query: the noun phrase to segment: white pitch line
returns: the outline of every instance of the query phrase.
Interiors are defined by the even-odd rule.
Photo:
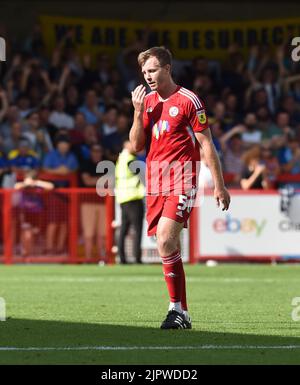
[[[90,346],[68,347],[0,347],[0,351],[67,351],[122,351],[145,350],[258,350],[262,349],[266,350],[268,349],[289,350],[300,349],[300,345],[200,345],[198,346]]]
[[[30,278],[25,278],[13,277],[9,278],[5,277],[1,277],[0,280],[2,282],[13,282],[36,283],[74,283],[100,283],[104,282],[119,283],[121,282],[126,283],[134,283],[157,282],[163,282],[163,277],[133,276],[128,276],[126,277],[72,277]],[[187,282],[208,283],[254,283],[259,282],[266,283],[295,282],[300,283],[300,279],[296,278],[286,279],[280,278],[276,279],[270,278],[247,278],[245,277],[241,278],[237,277],[233,278],[218,278],[196,277],[187,277]]]

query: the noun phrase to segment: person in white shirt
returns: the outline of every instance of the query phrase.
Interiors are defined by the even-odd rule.
[[[49,123],[59,129],[61,128],[72,129],[74,128],[74,120],[72,116],[68,115],[65,111],[65,100],[63,96],[59,96],[55,99],[54,104],[54,108],[49,117]]]

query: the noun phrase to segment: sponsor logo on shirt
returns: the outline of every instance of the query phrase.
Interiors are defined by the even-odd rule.
[[[152,128],[152,132],[153,136],[157,139],[159,139],[160,136],[166,132],[170,132],[170,125],[168,121],[164,120],[160,120],[157,124],[156,122]]]
[[[178,115],[179,111],[178,107],[175,106],[171,106],[173,107],[170,107],[169,111],[169,115],[172,117],[176,117]]]
[[[205,124],[207,120],[207,119],[206,115],[205,110],[201,110],[197,112],[197,116],[199,121],[201,124]]]

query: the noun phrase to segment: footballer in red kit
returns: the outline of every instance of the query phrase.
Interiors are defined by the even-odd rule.
[[[168,217],[178,222],[183,222],[187,228],[187,221],[191,211],[193,200],[195,199],[200,157],[199,143],[195,137],[195,132],[200,132],[209,127],[203,104],[195,94],[183,87],[177,86],[174,93],[166,100],[161,100],[156,90],[145,97],[143,121],[147,139],[149,151],[147,155],[147,212],[148,232],[149,236],[156,234],[158,221],[161,216]]]
[[[132,93],[132,101],[134,108],[134,118],[130,133],[130,140],[136,152],[146,147],[147,153],[146,167],[147,183],[146,205],[147,209],[148,235],[156,235],[158,251],[161,258],[170,300],[167,316],[161,325],[161,329],[190,329],[192,325],[187,305],[186,294],[185,274],[181,257],[180,236],[183,227],[187,227],[187,222],[193,206],[197,190],[197,182],[200,164],[200,145],[214,180],[214,196],[218,206],[222,205],[222,210],[228,210],[230,202],[230,197],[224,183],[219,159],[213,144],[204,105],[195,93],[175,83],[171,75],[172,57],[170,51],[163,47],[153,47],[139,54],[138,60],[143,76],[151,91],[147,96],[145,85],[139,85]]]

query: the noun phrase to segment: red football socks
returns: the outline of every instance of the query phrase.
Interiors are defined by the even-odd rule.
[[[169,291],[170,302],[181,302],[182,310],[187,311],[186,291],[185,278],[185,274],[181,257],[180,250],[178,250],[170,255],[162,257],[163,268],[166,284],[167,282],[168,293]]]

